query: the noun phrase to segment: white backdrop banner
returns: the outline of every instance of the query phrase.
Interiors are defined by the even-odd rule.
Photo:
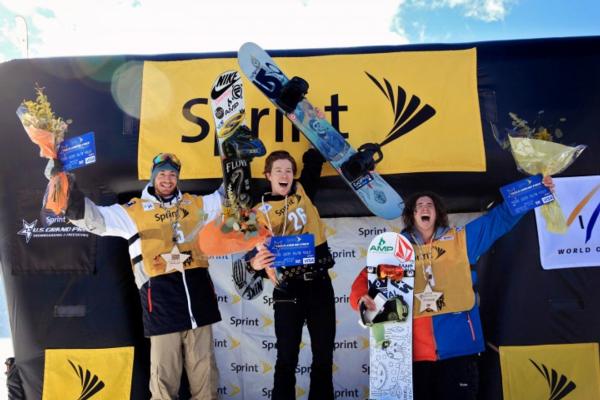
[[[600,209],[600,176],[584,176],[580,177],[554,178],[556,195],[568,224],[568,231],[565,235],[549,233],[546,229],[546,224],[538,209],[535,210],[539,244],[541,265],[545,269],[549,269],[600,266],[600,223],[599,219]]]
[[[216,356],[220,374],[219,394],[221,399],[234,399],[245,400],[270,399],[276,355],[272,299],[273,285],[266,279],[264,292],[252,301],[242,300],[235,291],[231,278],[231,264],[228,256],[211,259],[210,272],[216,288],[223,321],[214,325]],[[349,306],[349,294],[352,283],[364,265],[368,245],[374,236],[386,231],[399,232],[403,226],[400,219],[389,221],[375,217],[324,219],[331,251],[336,261],[335,267],[330,271],[335,292],[336,312],[336,332],[333,381],[336,399],[368,399],[369,347],[369,332],[358,325],[359,315]],[[296,376],[296,399],[307,399],[312,356],[308,331],[304,329]],[[480,214],[457,214],[450,216],[451,224],[461,225]]]

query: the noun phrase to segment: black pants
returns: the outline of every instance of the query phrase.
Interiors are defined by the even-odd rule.
[[[334,396],[332,378],[332,372],[335,331],[335,306],[333,289],[329,274],[325,273],[313,280],[290,279],[285,282],[285,290],[275,289],[273,293],[274,307],[275,332],[277,340],[277,357],[274,375],[274,386],[272,394],[272,400],[295,400],[296,370],[303,327],[305,321],[309,332],[313,357],[310,375],[310,386],[308,400],[333,400]]]
[[[470,355],[432,362],[428,361],[421,361],[413,363],[414,400],[436,400],[440,399],[449,400],[476,400],[479,386],[478,355]]]

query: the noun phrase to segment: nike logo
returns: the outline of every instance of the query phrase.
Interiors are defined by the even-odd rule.
[[[239,74],[238,76],[237,70],[229,73],[224,74],[219,77],[216,83],[213,87],[211,93],[211,98],[213,101],[217,99],[240,79]]]

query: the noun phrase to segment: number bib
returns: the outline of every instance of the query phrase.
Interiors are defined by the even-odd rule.
[[[286,235],[294,235],[306,233],[310,233],[314,235],[314,243],[316,247],[326,241],[324,226],[320,221],[318,211],[306,194],[301,184],[296,182],[296,191],[285,198],[280,200],[273,200],[265,201],[264,204],[259,203],[257,207],[260,212],[257,215],[259,222],[266,226],[271,225],[273,235],[279,236]]]
[[[199,212],[203,207],[203,199],[199,196],[193,196],[186,193],[181,198],[179,209],[173,207],[166,209],[161,208],[159,203],[137,198],[122,206],[134,221],[138,229],[141,241],[144,270],[150,277],[166,273],[167,264],[161,255],[171,252],[174,245],[173,239],[177,240],[177,246],[182,253],[190,255],[183,264],[185,269],[208,266],[207,258],[193,241],[185,241],[185,237],[192,232],[199,222]]]

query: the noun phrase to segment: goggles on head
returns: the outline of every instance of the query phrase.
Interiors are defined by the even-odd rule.
[[[177,156],[171,153],[160,153],[152,160],[153,164],[152,169],[153,170],[158,167],[167,164],[169,164],[175,168],[177,172],[180,172],[181,167],[181,163]]]

